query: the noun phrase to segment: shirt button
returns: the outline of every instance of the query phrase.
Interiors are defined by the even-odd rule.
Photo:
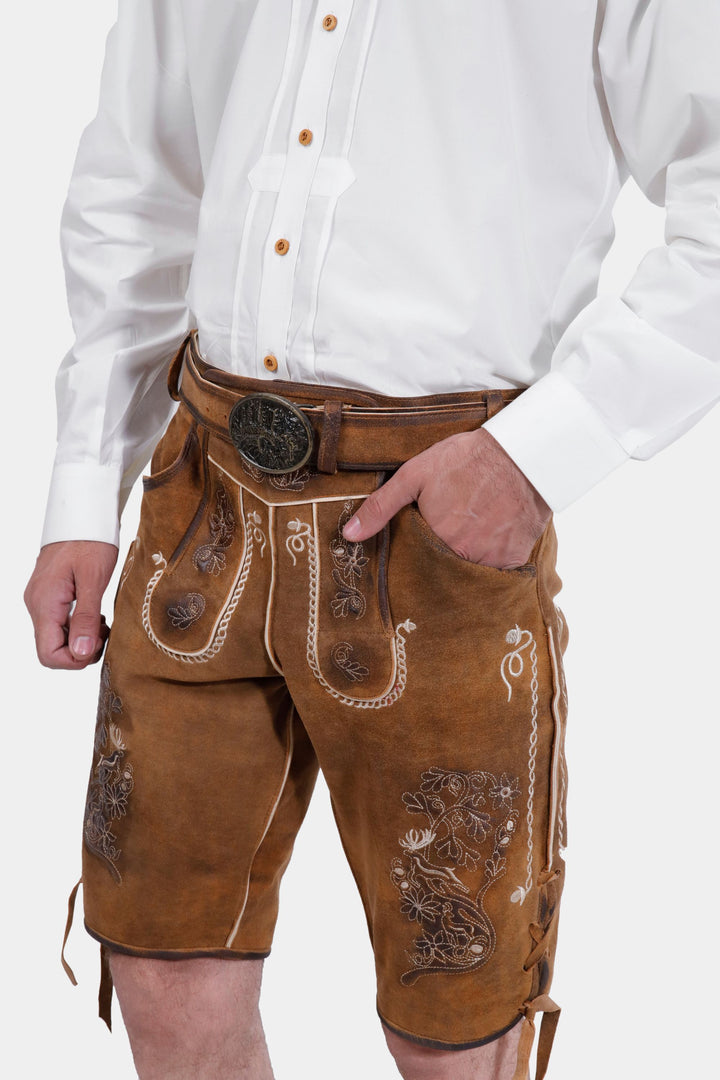
[[[271,372],[275,372],[278,368],[278,362],[275,356],[271,354],[267,354],[263,359],[263,363],[266,369]]]
[[[307,129],[303,129],[299,134],[299,142],[303,145],[308,145],[312,142],[313,134],[311,130]]]
[[[284,255],[288,252],[289,248],[289,241],[283,238],[278,240],[275,244],[275,250],[279,255]]]
[[[323,28],[327,31],[331,31],[335,29],[337,25],[337,18],[333,15],[327,15],[322,19],[322,24]]]

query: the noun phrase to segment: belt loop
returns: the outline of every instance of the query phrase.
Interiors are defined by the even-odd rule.
[[[502,391],[498,389],[490,389],[486,391],[486,419],[489,419],[503,408],[505,402],[502,396]]]
[[[337,454],[341,425],[343,402],[336,400],[327,400],[324,404],[324,410],[317,459],[318,472],[333,474],[337,473]]]
[[[180,375],[185,355],[186,350],[189,346],[194,330],[190,330],[186,335],[176,352],[169,366],[167,378],[168,391],[173,400],[180,401],[179,387]]]

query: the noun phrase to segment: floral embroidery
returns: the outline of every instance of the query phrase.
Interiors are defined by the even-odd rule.
[[[349,681],[356,682],[362,682],[369,673],[369,669],[361,664],[351,659],[353,648],[348,642],[339,642],[331,649],[331,658],[333,662],[344,674]]]
[[[363,543],[347,541],[342,534],[342,529],[353,513],[353,503],[348,501],[344,506],[338,522],[337,533],[331,542],[330,549],[334,565],[332,576],[338,590],[331,602],[331,608],[335,617],[346,617],[350,615],[360,619],[366,611],[366,601],[362,592],[356,587],[369,560],[364,554]]]
[[[400,910],[411,922],[417,922],[422,932],[408,952],[413,967],[400,977],[403,985],[412,985],[421,975],[437,972],[455,973],[473,971],[487,963],[495,950],[496,931],[483,905],[485,893],[507,871],[505,854],[518,827],[519,811],[512,805],[520,795],[519,780],[504,773],[499,779],[487,772],[450,770],[434,767],[422,773],[421,790],[402,794],[407,813],[423,815],[430,825],[424,829],[411,829],[398,841],[405,854],[392,860],[391,878],[401,897]],[[491,842],[493,847],[489,854],[481,848]],[[491,814],[488,800],[493,802]]]
[[[288,473],[280,474],[269,474],[241,458],[243,470],[258,484],[263,484],[267,478],[272,487],[280,491],[302,491],[314,473],[309,467],[305,466]]]
[[[102,668],[94,747],[96,759],[89,782],[84,819],[84,840],[89,850],[105,861],[114,879],[120,884],[122,878],[116,864],[122,851],[117,846],[117,837],[111,830],[112,822],[126,816],[129,796],[134,787],[133,766],[125,761],[126,748],[119,725],[112,720],[113,715],[122,713],[122,702],[110,685],[110,669],[106,662]]]
[[[206,606],[204,597],[200,593],[190,592],[173,606],[168,608],[168,616],[172,625],[179,629],[186,630],[198,620],[204,612]]]
[[[226,559],[225,552],[233,542],[236,522],[225,488],[219,484],[216,495],[216,507],[209,520],[209,526],[211,537],[211,542],[199,546],[194,552],[192,561],[195,567],[202,572],[217,575],[226,568]]]
[[[286,538],[286,548],[293,561],[293,565],[297,565],[297,556],[306,551],[309,571],[308,594],[307,661],[310,669],[319,683],[328,694],[343,705],[364,709],[376,709],[388,707],[398,700],[406,690],[407,678],[406,636],[416,629],[416,624],[407,619],[397,625],[390,643],[392,666],[390,678],[384,690],[377,695],[367,698],[361,698],[342,693],[329,683],[321,670],[318,653],[319,618],[321,570],[317,539],[318,532],[317,503],[313,507],[313,525],[294,519],[287,524],[290,535]],[[348,502],[345,507],[352,507],[352,502]]]

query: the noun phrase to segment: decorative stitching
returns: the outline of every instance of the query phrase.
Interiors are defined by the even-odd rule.
[[[94,748],[96,757],[89,781],[84,818],[84,838],[87,848],[103,860],[117,882],[121,883],[122,877],[116,864],[122,851],[117,846],[117,837],[111,830],[111,823],[126,815],[129,796],[134,787],[133,766],[125,761],[126,748],[119,725],[111,718],[123,711],[122,701],[111,687],[111,669],[105,661],[101,673]]]
[[[519,646],[505,655],[501,664],[501,675],[508,689],[508,701],[512,700],[512,687],[506,675],[506,669],[511,678],[517,678],[523,673],[524,665],[523,651],[530,647],[531,673],[531,730],[528,755],[528,781],[527,816],[528,839],[527,844],[527,872],[524,886],[518,886],[511,895],[511,902],[522,904],[530,891],[533,883],[533,867],[534,841],[533,837],[534,809],[535,772],[538,738],[538,690],[537,667],[537,647],[532,631],[522,630],[516,625],[507,633],[505,639],[508,644]]]
[[[130,546],[122,572],[118,587],[118,592],[120,591],[130,573],[135,560],[135,553],[137,542],[137,537],[135,537]]]
[[[222,649],[226,639],[228,625],[243,593],[252,564],[254,535],[248,520],[248,527],[245,532],[245,548],[236,580],[224,611],[215,628],[209,645],[201,651],[193,653],[168,648],[158,638],[152,626],[150,618],[150,608],[153,594],[167,567],[167,561],[161,552],[155,553],[152,557],[157,569],[148,582],[142,607],[142,623],[148,637],[155,646],[169,658],[187,663],[201,663],[209,661]],[[240,489],[240,506],[243,513],[242,489]]]
[[[362,682],[369,673],[369,669],[361,664],[351,659],[353,651],[353,647],[350,643],[344,642],[339,642],[331,649],[331,658],[336,667],[341,670],[348,680],[352,682]]]
[[[358,708],[376,709],[390,706],[403,694],[407,682],[406,635],[416,629],[416,625],[409,618],[398,625],[390,641],[393,669],[388,685],[382,694],[374,698],[362,699],[343,695],[328,683],[322,674],[319,663],[317,646],[319,597],[319,569],[318,548],[316,540],[317,528],[317,504],[313,503],[313,525],[295,519],[287,524],[293,534],[286,539],[286,547],[296,565],[296,555],[307,550],[309,575],[309,603],[307,645],[307,662],[316,679],[327,693],[342,704]]]
[[[364,545],[359,542],[349,542],[342,536],[342,529],[352,515],[354,505],[353,501],[346,501],[339,518],[336,535],[330,543],[330,551],[334,565],[332,576],[338,590],[331,602],[331,610],[336,617],[346,617],[350,615],[360,619],[366,611],[366,599],[355,583],[360,580],[369,560],[364,553]]]
[[[412,922],[418,922],[422,932],[407,952],[413,966],[399,977],[402,985],[410,986],[422,975],[436,972],[467,973],[485,965],[494,953],[497,933],[482,903],[489,888],[505,874],[507,864],[505,854],[517,830],[519,812],[512,804],[520,796],[519,779],[503,774],[499,780],[493,774],[481,771],[448,770],[435,766],[422,773],[420,790],[402,794],[407,813],[423,815],[429,827],[410,830],[398,841],[405,854],[391,861],[391,878],[401,897],[400,911]],[[492,837],[492,854],[483,858],[482,845]],[[482,882],[471,880],[482,865]],[[489,813],[490,798],[496,814]]]
[[[259,553],[261,558],[263,557],[265,548],[267,542],[265,534],[261,528],[262,520],[261,515],[255,511],[250,511],[247,516],[248,529],[252,529],[254,542],[260,545]]]
[[[221,483],[216,490],[216,507],[209,519],[209,527],[212,541],[199,546],[195,551],[192,558],[193,565],[201,572],[217,575],[226,568],[226,559],[225,552],[231,545],[234,538],[236,521],[225,489]]]
[[[563,752],[561,756],[561,792],[558,818],[559,840],[559,850],[562,855],[566,849],[567,840],[564,809],[567,787],[567,765],[563,745]],[[565,716],[567,716],[568,708],[568,700],[566,678],[562,657],[559,656],[557,665],[560,683],[561,699]],[[557,604],[554,604],[557,616],[558,634],[558,641],[562,641],[562,634],[566,623],[564,614]]]
[[[242,466],[246,474],[258,484],[263,484],[267,478],[271,486],[280,491],[302,491],[315,473],[308,466],[304,466],[291,472],[282,474],[269,474],[242,458],[241,459]]]
[[[311,525],[302,522],[298,519],[294,519],[288,523],[288,528],[293,535],[288,536],[286,540],[286,547],[293,561],[293,566],[297,565],[297,555],[302,554],[305,550],[305,540],[311,537]]]
[[[190,592],[173,606],[168,608],[168,616],[172,625],[179,629],[186,630],[197,621],[205,611],[206,603],[204,598],[200,593]]]

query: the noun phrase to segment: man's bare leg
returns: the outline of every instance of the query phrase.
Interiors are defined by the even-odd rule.
[[[259,1011],[259,1000],[263,959],[213,959],[163,960],[139,958],[111,952],[109,958],[114,985],[140,1080],[274,1080]]]
[[[383,1025],[386,1040],[403,1080],[512,1080],[516,1068],[518,1044],[522,1027],[520,1022],[505,1035],[482,1046],[463,1051],[434,1049],[425,1047],[395,1034]]]

